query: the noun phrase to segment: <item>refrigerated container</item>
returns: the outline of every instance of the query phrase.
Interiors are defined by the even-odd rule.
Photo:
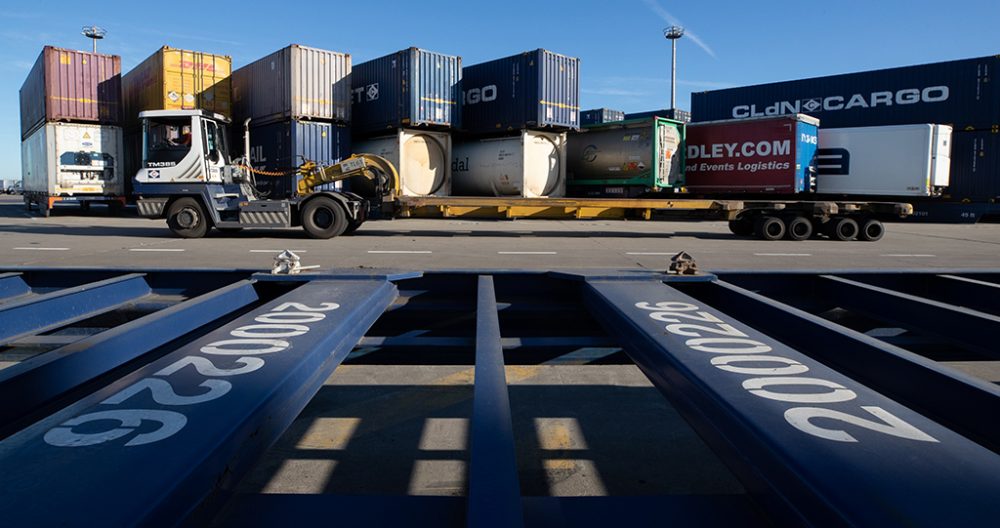
[[[692,94],[692,111],[696,122],[787,114],[804,113],[820,118],[825,128],[837,128],[930,123],[951,124],[956,129],[984,129],[1000,124],[1000,83],[996,80],[1000,71],[1000,56],[993,56],[804,79],[711,91]]]
[[[30,71],[19,92],[20,106],[21,138],[25,139],[46,122],[55,121],[99,123],[118,127],[122,121],[121,80],[121,61],[119,56],[93,53],[45,46]]]
[[[603,108],[581,111],[580,116],[580,125],[583,126],[609,123],[623,121],[625,118],[625,114],[623,111]]]
[[[343,125],[310,121],[287,120],[250,127],[250,161],[254,169],[272,172],[290,172],[306,161],[312,161],[321,166],[335,164],[350,155],[350,129]],[[256,187],[269,198],[285,198],[293,195],[300,176],[293,174],[286,176],[255,175]],[[242,140],[232,142],[239,145],[239,151],[243,151]]]
[[[1000,203],[1000,134],[997,130],[969,131],[954,130],[952,138],[953,142],[951,153],[952,161],[951,165],[950,184],[946,193],[952,200],[973,201]]]
[[[558,133],[524,130],[518,136],[467,141],[455,143],[452,167],[452,189],[454,195],[479,196],[562,197],[566,192],[566,133]]]
[[[396,167],[400,178],[400,191],[402,196],[447,196],[451,195],[452,179],[451,165],[452,159],[452,139],[450,133],[417,129],[398,129],[393,135],[364,140],[354,140],[352,151],[377,155],[387,159]]]
[[[685,127],[683,123],[661,118],[652,118],[590,127],[575,133],[570,133],[567,140],[567,184],[573,192],[588,195],[636,195],[644,192],[681,187],[684,177],[684,145]]]
[[[23,187],[26,195],[35,195],[39,197],[70,197],[88,195],[115,197],[123,195],[122,140],[122,131],[120,127],[89,124],[50,122],[40,128],[22,142],[21,151]]]
[[[346,123],[350,121],[351,97],[351,58],[349,54],[293,44],[268,55],[234,71],[232,75],[232,100],[234,121],[241,123],[247,117],[257,124],[292,119],[303,119],[332,121]]]
[[[173,48],[164,46],[122,77],[122,87],[126,128],[133,129],[139,126],[138,113],[148,110],[161,110],[202,109],[231,117],[231,58],[227,56]]]
[[[818,140],[817,135],[819,120],[808,116],[798,115],[687,124],[685,186],[691,193],[806,193],[815,191],[815,159]]]
[[[817,157],[817,192],[824,194],[883,196],[939,196],[948,185],[951,165],[952,127],[945,125],[929,124],[820,129]]]
[[[540,49],[463,68],[463,102],[462,131],[475,134],[501,133],[524,129],[572,130],[579,128],[579,59],[555,53],[543,49]]]
[[[432,127],[447,129],[457,125],[461,116],[460,93],[460,83],[462,76],[461,58],[416,48],[409,48],[375,59],[354,66],[351,76],[352,94],[352,130],[357,135],[370,135],[384,134],[394,129],[404,127]]]

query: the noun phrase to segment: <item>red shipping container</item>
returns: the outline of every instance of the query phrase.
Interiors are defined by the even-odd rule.
[[[26,138],[45,122],[56,121],[98,123],[120,127],[122,119],[121,61],[119,56],[100,54],[45,46],[20,89],[20,115],[22,139]]]
[[[819,121],[811,117],[799,114],[769,118],[693,123],[687,125],[685,187],[692,193],[774,193],[787,194],[815,191],[815,156],[818,140],[817,134]]]

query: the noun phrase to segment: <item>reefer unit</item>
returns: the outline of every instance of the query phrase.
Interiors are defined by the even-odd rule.
[[[591,187],[599,190],[598,194],[635,194],[634,189],[640,192],[679,187],[683,184],[684,172],[684,152],[683,145],[685,130],[683,123],[661,118],[652,118],[647,120],[626,121],[621,123],[589,127],[579,132],[569,134],[567,149],[567,182],[570,187]]]
[[[950,181],[947,193],[953,200],[966,200],[1000,202],[1000,134],[996,130],[982,131],[957,131],[953,133],[952,159]]]
[[[396,167],[399,173],[402,196],[448,196],[451,192],[451,180],[452,142],[451,135],[445,132],[409,129],[398,129],[393,135],[361,141],[354,141],[353,152],[373,154],[386,158]]]
[[[234,71],[232,75],[233,120],[239,124],[246,118],[251,118],[253,124],[290,119],[304,119],[333,121],[345,123],[350,121],[351,94],[351,58],[349,54],[297,45],[290,45]]]
[[[486,139],[457,143],[454,147],[454,160],[452,164],[452,189],[454,195],[481,196],[562,197],[566,192],[566,133],[545,132],[524,130],[518,136]]]
[[[895,126],[824,129],[819,130],[819,147],[817,157],[817,192],[826,194],[889,196],[937,196],[948,186],[951,163],[952,128],[946,125],[920,124]]]
[[[721,193],[801,193],[815,191],[815,159],[818,140],[817,133],[819,121],[811,117],[799,114],[791,116],[723,121],[707,123],[692,123],[687,126],[685,187],[692,193],[716,192]]]
[[[355,65],[351,76],[352,92],[352,128],[355,133],[368,135],[385,133],[392,129],[403,127],[431,126],[442,128],[457,126],[461,114],[460,95],[460,82],[462,78],[461,58],[416,48],[409,48],[383,57]]]
[[[49,196],[69,196],[88,195],[121,196],[123,192],[122,151],[122,131],[120,127],[95,124],[56,123],[47,123],[22,142],[21,149],[23,187],[25,192]]]
[[[930,123],[952,124],[956,129],[972,128],[977,129],[987,128],[1000,123],[1000,56],[987,57],[829,76],[720,90],[692,94],[692,112],[696,122],[787,114],[804,113],[820,118],[825,128],[835,128]]]
[[[250,127],[250,160],[253,168],[270,172],[289,171],[299,166],[305,161],[313,161],[320,165],[330,165],[338,162],[350,155],[350,129],[342,125],[309,121],[288,120]],[[255,175],[256,187],[270,198],[286,198],[295,194],[297,182],[300,176],[293,174],[286,176],[277,176]],[[243,141],[233,141],[242,150]]]
[[[202,109],[221,114],[227,117],[231,117],[231,58],[227,56],[177,49],[164,46],[122,77],[122,85],[126,127],[135,128],[139,126],[138,113],[148,110],[161,110]]]
[[[686,123],[692,120],[691,112],[680,109],[663,109],[658,110],[630,113],[626,113],[624,118],[628,120],[637,119],[641,119],[653,117],[662,117]]]
[[[623,111],[603,108],[581,111],[580,118],[580,125],[583,126],[623,121],[625,118],[625,114]]]
[[[121,57],[45,46],[20,89],[20,108],[21,136],[23,140],[44,123],[50,121],[89,122],[117,126],[121,124],[122,116],[121,89]]]
[[[570,130],[579,128],[579,59],[541,49],[466,67],[463,72],[463,105],[462,130],[473,134],[485,134],[524,129],[543,129]]]

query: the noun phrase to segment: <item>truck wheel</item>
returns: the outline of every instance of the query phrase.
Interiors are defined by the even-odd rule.
[[[757,220],[755,227],[755,235],[760,238],[766,240],[779,240],[783,238],[786,231],[786,227],[784,222],[780,217],[764,216]]]
[[[184,238],[201,238],[206,234],[209,228],[207,214],[199,201],[189,196],[175,200],[171,205],[167,214],[167,225],[178,236]]]
[[[851,218],[844,217],[832,219],[827,225],[829,226],[828,236],[833,239],[843,241],[847,241],[854,240],[858,235],[859,231],[859,227],[856,221]]]
[[[858,236],[859,239],[865,241],[878,241],[884,236],[885,232],[884,225],[879,220],[873,219],[868,219],[861,226]]]
[[[41,213],[44,218],[49,218],[51,214],[51,208],[46,200],[46,203],[39,202],[39,208]]]
[[[360,228],[363,222],[349,221],[347,227],[343,234],[344,235],[350,235],[354,233],[358,228]]]
[[[796,216],[787,223],[787,238],[794,241],[800,241],[807,240],[813,235],[813,226],[810,219],[800,216]]]
[[[304,229],[311,238],[324,239],[332,238],[343,234],[348,227],[346,211],[335,200],[325,197],[317,197],[307,203],[302,211],[301,223]]]
[[[752,219],[747,217],[742,217],[734,220],[730,220],[728,224],[730,230],[734,235],[741,236],[749,236],[754,234],[754,223]]]

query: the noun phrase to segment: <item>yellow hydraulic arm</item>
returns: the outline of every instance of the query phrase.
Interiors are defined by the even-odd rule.
[[[368,154],[356,154],[336,164],[328,166],[319,166],[314,162],[308,161],[298,168],[298,172],[302,177],[297,184],[297,194],[303,196],[313,193],[318,186],[339,181],[358,176],[362,176],[375,184],[376,189],[381,188],[383,195],[387,195],[390,199],[398,195],[399,185],[399,177],[396,168],[387,160],[379,156]]]

